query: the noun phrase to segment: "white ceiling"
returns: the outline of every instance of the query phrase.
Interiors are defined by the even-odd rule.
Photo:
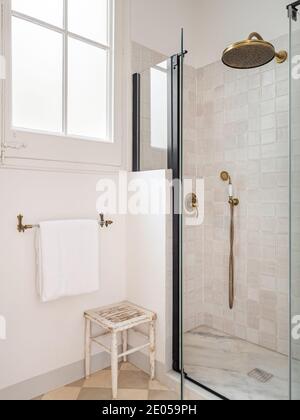
[[[198,68],[216,61],[220,59],[222,52],[227,45],[246,38],[253,31],[260,32],[265,39],[272,40],[288,32],[288,22],[286,8],[289,0],[131,0],[132,8],[132,40],[167,55],[172,55],[180,50],[180,30],[183,26],[185,30],[185,41],[186,47],[189,51],[189,63]],[[286,46],[278,45],[279,49]]]

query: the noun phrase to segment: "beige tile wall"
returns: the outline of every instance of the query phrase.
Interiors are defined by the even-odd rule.
[[[278,65],[274,62],[259,69],[243,71],[228,69],[220,61],[197,71],[197,76],[197,165],[198,175],[205,177],[205,221],[203,227],[203,312],[205,324],[254,343],[282,353],[288,353],[288,218],[289,214],[288,141],[288,64]],[[235,193],[241,201],[235,213],[235,280],[236,292],[234,310],[228,310],[228,295],[229,220],[228,189],[218,176],[223,169],[229,171],[232,177]],[[287,37],[275,41],[276,46],[287,48]]]
[[[186,226],[184,230],[184,265],[183,269],[184,289],[184,330],[188,331],[198,326],[203,324],[203,300],[204,296],[203,285],[203,277],[204,261],[203,254],[204,250],[203,245],[203,226]],[[195,180],[197,176],[202,177],[202,165],[200,165],[201,153],[201,144],[198,140],[197,125],[197,70],[189,66],[184,66],[184,124],[183,128],[184,146],[184,164],[183,166],[185,178]]]
[[[292,167],[292,224],[292,297],[291,301],[292,307],[292,316],[300,316],[300,170],[300,121],[299,117],[300,113],[300,86],[299,69],[296,73],[296,77],[292,81],[292,90],[291,94],[292,102],[292,122],[291,126],[292,130],[292,156],[293,154]],[[300,56],[300,39],[299,22],[294,24],[294,29],[292,39],[292,48],[293,56]],[[292,355],[300,361],[300,340],[294,340],[292,342]],[[295,398],[299,398],[300,394],[300,390],[299,387],[294,387],[293,392]],[[296,382],[299,377],[298,372],[293,375],[293,381]],[[293,368],[296,369],[296,365],[293,364]]]

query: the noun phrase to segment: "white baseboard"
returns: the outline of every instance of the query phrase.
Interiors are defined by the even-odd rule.
[[[84,360],[64,367],[25,381],[7,388],[0,390],[0,400],[30,400],[41,395],[79,380],[84,377]],[[102,369],[104,369],[110,366],[110,356],[106,353],[100,353],[92,357],[91,364],[91,369],[93,373]]]

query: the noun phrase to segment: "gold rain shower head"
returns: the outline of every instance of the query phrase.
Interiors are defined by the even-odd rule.
[[[223,52],[222,61],[226,66],[237,69],[250,69],[260,67],[265,65],[272,61],[275,58],[278,64],[284,63],[288,57],[288,53],[285,51],[276,52],[274,45],[264,40],[261,35],[256,32],[254,32],[249,35],[248,39],[234,44],[230,46]]]

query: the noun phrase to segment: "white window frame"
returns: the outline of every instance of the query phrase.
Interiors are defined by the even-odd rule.
[[[109,54],[109,77],[108,102],[110,110],[108,126],[110,130],[108,139],[95,139],[87,137],[50,133],[16,128],[12,128],[12,82],[11,77],[12,71],[11,40],[11,0],[0,0],[3,6],[3,18],[4,24],[2,29],[3,41],[3,49],[6,60],[6,79],[4,83],[4,92],[2,100],[3,107],[2,142],[9,146],[5,151],[6,159],[32,160],[30,161],[64,162],[66,169],[77,164],[116,167],[124,167],[127,162],[126,151],[123,144],[128,142],[128,117],[130,117],[130,110],[128,106],[128,89],[130,73],[130,58],[123,52],[130,48],[130,34],[129,23],[130,9],[128,0],[109,0],[111,21],[110,28],[110,33],[107,46],[98,43],[43,22],[43,26],[58,31],[74,38],[102,48],[111,48],[111,54]],[[65,84],[64,89],[64,100],[67,105],[67,88]],[[30,21],[40,24],[39,20],[30,17]],[[64,106],[64,114],[66,118],[67,110]],[[67,75],[67,68],[63,71]],[[25,148],[16,147],[25,145]]]

